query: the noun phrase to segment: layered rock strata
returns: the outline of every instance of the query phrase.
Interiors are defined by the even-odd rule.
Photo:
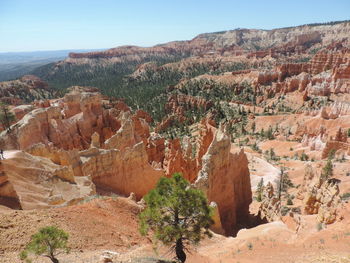
[[[170,176],[175,172],[181,172],[185,178],[204,190],[210,202],[215,202],[217,211],[215,228],[217,232],[233,235],[245,221],[249,213],[248,209],[251,202],[251,191],[247,158],[243,151],[231,151],[231,141],[222,129],[217,129],[205,120],[198,126],[199,134],[196,140],[186,137],[182,139],[166,140],[155,133],[150,133],[149,124],[152,120],[146,112],[138,111],[133,114],[128,107],[119,107],[117,103],[105,105],[99,93],[86,92],[76,88],[62,99],[51,101],[51,106],[32,110],[13,126],[11,131],[0,133],[0,147],[7,150],[18,150],[16,156],[5,161],[1,168],[4,175],[2,185],[9,184],[6,188],[0,188],[0,196],[8,196],[18,201],[23,209],[39,208],[64,205],[76,202],[95,193],[95,186],[97,192],[121,194],[127,196],[133,192],[136,199],[140,199],[151,190],[162,176]]]

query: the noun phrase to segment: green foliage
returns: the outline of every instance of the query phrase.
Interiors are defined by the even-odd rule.
[[[313,48],[315,49],[311,49],[309,52],[309,54],[314,55],[322,48]]]
[[[257,186],[256,193],[256,200],[259,202],[263,201],[262,200],[262,196],[264,188],[264,181],[262,177],[261,179]]]
[[[324,227],[323,223],[319,222],[318,222],[316,226],[317,231],[321,231]]]
[[[273,133],[274,133],[272,128],[273,127],[269,126],[268,130],[265,131],[263,128],[261,129],[259,134],[261,138],[265,138],[269,140],[273,140],[275,138]]]
[[[140,232],[145,236],[151,228],[156,238],[166,245],[174,245],[177,257],[184,263],[183,259],[179,254],[187,243],[192,243],[197,244],[205,235],[210,237],[209,227],[213,224],[212,215],[212,210],[208,205],[207,200],[202,191],[191,188],[189,183],[179,173],[175,173],[171,178],[161,178],[158,183],[155,189],[150,191],[144,198],[147,205],[146,209],[140,214]]]
[[[300,160],[303,161],[308,161],[309,160],[309,156],[304,152],[303,151],[300,157]]]
[[[209,103],[205,106],[185,104],[181,105],[184,109],[185,120],[181,118],[181,123],[176,120],[162,132],[164,136],[170,138],[189,135],[188,131],[184,128],[201,119],[210,111],[214,117],[217,123],[224,122],[235,119],[234,123],[239,123],[240,128],[246,126],[246,113],[239,110],[232,110],[221,102],[242,101],[255,105],[255,95],[252,87],[246,82],[229,85],[222,84],[208,79],[192,79],[201,74],[219,74],[248,68],[248,64],[237,62],[230,62],[218,60],[204,62],[193,61],[180,67],[175,63],[191,55],[181,51],[165,55],[148,55],[139,59],[131,60],[127,59],[112,63],[103,58],[89,59],[88,63],[63,63],[58,66],[54,63],[46,65],[37,69],[33,73],[46,81],[57,90],[65,90],[71,85],[92,86],[99,88],[103,94],[117,98],[123,98],[126,104],[135,109],[142,109],[151,114],[155,122],[160,122],[167,116],[175,114],[164,108],[170,94],[189,95],[206,99]],[[246,132],[244,128],[239,129],[237,124],[233,129],[232,138]],[[143,63],[142,70],[133,74]],[[174,62],[174,68],[165,64]],[[175,87],[181,80],[182,84]]]
[[[301,58],[296,59],[295,58],[294,63],[306,63],[310,61],[311,57],[303,57]]]
[[[299,27],[309,26],[312,27],[317,26],[321,26],[326,25],[326,26],[330,25],[334,25],[342,23],[349,23],[350,21],[350,20],[343,20],[341,21],[333,21],[321,23],[314,23],[306,24],[298,26]],[[296,28],[298,27],[284,27],[282,28],[280,29],[287,29]]]
[[[287,215],[287,213],[292,209],[286,206],[282,206],[281,209],[281,215],[283,216]]]
[[[251,126],[252,132],[253,133],[255,133],[256,125],[254,121]]]
[[[225,101],[233,101],[237,100],[248,103],[255,103],[255,98],[253,89],[251,85],[246,82],[240,83],[226,84],[217,82],[213,80],[205,78],[199,79],[192,79],[182,84],[177,91],[182,93],[182,94],[194,96],[199,96],[206,99],[214,102]]]
[[[158,55],[149,55],[139,59],[131,60],[123,60],[114,63],[110,62],[106,63],[104,58],[89,59],[89,63],[63,63],[59,66],[53,63],[38,68],[31,73],[36,75],[47,81],[49,85],[58,90],[65,90],[72,85],[91,86],[99,88],[103,94],[119,98],[124,98],[126,103],[130,106],[137,109],[142,109],[150,113],[155,121],[160,121],[166,114],[164,107],[169,91],[168,88],[173,86],[183,79],[190,79],[194,77],[205,73],[212,74],[220,74],[223,72],[245,69],[249,66],[244,63],[215,61],[204,63],[198,62],[190,63],[180,70],[176,67],[172,67],[162,66],[168,63],[175,63],[189,56],[191,53],[176,52],[162,56]],[[150,62],[156,65],[156,67],[146,67],[142,73],[136,76],[132,75],[139,65]],[[221,94],[216,91],[212,94]],[[201,95],[196,93],[194,96]]]
[[[263,128],[260,130],[259,136],[260,134],[260,137],[264,138],[265,134],[265,132]]]
[[[297,160],[299,159],[299,156],[297,152],[295,152],[294,155],[294,159]]]
[[[271,126],[269,126],[269,128],[266,132],[265,137],[269,139],[270,140],[274,139],[273,131]]]
[[[11,123],[15,121],[15,117],[13,113],[10,112],[7,105],[3,103],[0,103],[0,122],[4,129],[10,130]]]
[[[335,157],[336,150],[335,149],[331,149],[328,154],[328,159],[333,160]]]
[[[286,104],[280,103],[279,103],[277,107],[278,112],[282,112],[287,113],[287,112],[291,112],[294,110],[290,107],[285,105]]]
[[[274,161],[278,161],[280,158],[276,155],[274,150],[272,149],[274,148],[270,148],[270,150],[266,150],[265,153],[265,155],[266,159]]]
[[[259,152],[261,152],[261,151],[256,142],[254,142],[251,146],[252,150]]]
[[[344,193],[341,197],[341,199],[345,201],[350,200],[350,192],[346,192],[348,193]]]
[[[288,197],[287,201],[287,205],[293,205],[293,201],[292,201],[291,197]]]
[[[289,176],[287,172],[285,172],[285,168],[283,167],[281,167],[281,170],[280,177],[277,183],[277,190],[279,198],[281,198],[282,194],[283,193],[289,197],[288,193],[288,189],[292,187],[295,187],[291,180],[290,180]]]
[[[325,166],[323,167],[321,175],[321,179],[324,181],[328,179],[333,176],[333,164],[331,159],[329,158],[328,158]]]
[[[69,251],[68,245],[68,241],[69,235],[61,229],[54,226],[49,226],[40,229],[37,233],[32,236],[30,241],[25,248],[20,254],[20,258],[23,260],[27,260],[27,263],[31,261],[27,259],[30,252],[35,254],[50,258],[53,263],[57,263],[59,262],[56,256],[63,252],[68,253]]]
[[[251,250],[253,249],[253,245],[250,241],[247,245],[248,249]]]

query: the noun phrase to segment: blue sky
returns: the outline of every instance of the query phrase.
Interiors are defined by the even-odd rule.
[[[109,48],[128,44],[144,46],[149,46],[174,40],[184,40],[191,39],[201,33],[241,28],[256,28],[267,29],[311,23],[350,19],[350,0],[277,0],[250,0],[230,0],[150,0],[146,1],[136,0],[39,0],[0,0],[0,52],[19,51]]]

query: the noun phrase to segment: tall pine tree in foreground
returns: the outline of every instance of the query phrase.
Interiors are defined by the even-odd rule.
[[[155,189],[150,191],[144,198],[146,202],[146,209],[140,215],[140,230],[141,234],[146,235],[150,229],[154,232],[155,237],[164,244],[170,246],[174,249],[177,259],[181,262],[185,262],[186,258],[185,249],[190,244],[198,244],[200,240],[206,236],[211,237],[211,233],[209,231],[209,227],[213,224],[212,215],[212,211],[205,196],[201,190],[191,188],[188,182],[179,173],[175,173],[171,178],[161,178],[158,183]]]

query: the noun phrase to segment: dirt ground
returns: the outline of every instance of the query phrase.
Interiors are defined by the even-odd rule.
[[[72,249],[70,255],[59,255],[60,263],[96,263],[103,262],[103,255],[108,254],[113,258],[113,262],[156,262],[156,258],[170,259],[173,257],[167,248],[158,244],[156,251],[149,237],[144,237],[139,234],[138,227],[138,218],[139,208],[137,204],[126,198],[116,197],[118,198],[96,198],[86,203],[73,206],[53,209],[24,211],[1,210],[0,219],[0,263],[15,263],[20,262],[18,254],[33,234],[41,227],[49,225],[56,225],[70,234],[69,244]],[[321,230],[317,228],[314,216],[306,216],[302,218],[302,226],[297,234],[280,221],[261,225],[252,229],[241,230],[235,238],[216,235],[211,239],[204,240],[198,247],[191,247],[187,262],[211,262],[216,263],[223,262],[261,262],[265,263],[296,262],[350,262],[350,220],[346,215],[350,216],[350,206],[346,203],[344,219]],[[45,258],[34,258],[33,262],[50,263]]]

